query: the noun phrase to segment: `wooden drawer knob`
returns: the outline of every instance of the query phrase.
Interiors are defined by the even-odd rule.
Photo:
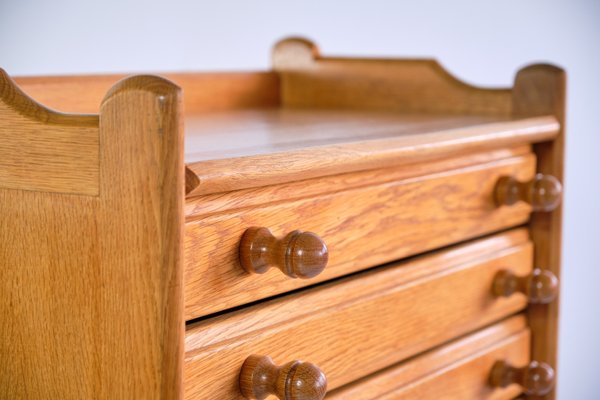
[[[497,361],[493,367],[490,376],[490,382],[492,387],[506,387],[512,384],[517,384],[523,387],[525,393],[530,395],[541,396],[548,394],[553,389],[555,381],[555,374],[553,368],[547,364],[542,362],[533,361],[527,366],[520,368],[516,368],[503,361]]]
[[[562,185],[556,178],[550,175],[538,174],[531,181],[525,182],[521,182],[511,177],[505,176],[500,178],[497,183],[495,189],[495,197],[497,205],[512,205],[520,201],[524,201],[532,206],[533,211],[552,211],[560,204],[562,195]]]
[[[531,275],[524,277],[518,277],[511,272],[506,270],[499,271],[494,278],[493,283],[493,295],[500,297],[507,297],[517,292],[523,293],[527,296],[530,303],[535,304],[546,304],[552,302],[556,297],[558,293],[558,278],[549,270],[534,269]]]
[[[327,381],[323,372],[313,364],[300,361],[293,361],[278,367],[274,364],[271,357],[252,355],[245,360],[240,373],[239,382],[241,393],[247,399],[263,399],[272,394],[283,400],[320,400],[325,397],[327,386]]]
[[[297,230],[290,233],[280,240],[276,239],[267,228],[252,227],[246,230],[241,240],[239,250],[241,266],[248,272],[260,274],[264,273],[272,266],[279,268],[287,277],[304,279],[315,277],[323,271],[328,261],[328,249],[322,239],[316,234]]]

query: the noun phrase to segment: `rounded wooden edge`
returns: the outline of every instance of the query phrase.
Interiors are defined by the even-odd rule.
[[[557,65],[549,63],[534,63],[523,66],[519,69],[515,75],[514,81],[516,82],[522,78],[532,73],[535,74],[542,72],[559,76],[563,75],[566,71],[561,67]]]
[[[59,112],[43,105],[32,98],[19,88],[15,81],[4,70],[0,68],[0,101],[21,115],[44,124],[50,124],[87,127],[91,126],[98,127],[99,123],[98,115],[88,114],[72,114]]]
[[[323,371],[317,366],[311,363],[294,360],[280,366],[275,365],[271,357],[253,354],[246,358],[239,373],[238,383],[240,392],[245,399],[265,399],[271,394],[282,400],[321,400],[325,397],[327,390],[327,379]]]
[[[320,52],[318,46],[312,41],[306,38],[300,37],[288,37],[279,41],[273,46],[272,55],[272,65],[274,70],[287,70],[300,69],[308,67],[314,63],[314,61],[320,57]]]
[[[170,80],[156,75],[134,75],[122,79],[117,82],[108,90],[101,103],[101,108],[113,98],[122,93],[133,91],[140,91],[154,93],[157,97],[164,96],[181,96],[181,88]]]

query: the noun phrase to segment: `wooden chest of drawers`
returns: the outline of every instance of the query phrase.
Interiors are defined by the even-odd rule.
[[[565,75],[561,68],[537,64],[520,70],[511,89],[482,89],[459,82],[432,60],[389,60],[322,57],[314,43],[293,37],[279,42],[273,50],[273,71],[256,73],[189,74],[33,78],[12,79],[0,69],[0,242],[0,399],[290,399],[467,399],[554,398],[559,283]]]

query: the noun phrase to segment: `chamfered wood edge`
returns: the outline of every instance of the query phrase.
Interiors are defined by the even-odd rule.
[[[55,111],[39,103],[24,92],[19,87],[1,67],[0,69],[0,101],[18,113],[26,117],[44,124],[54,124],[71,126],[90,127],[97,127],[99,122],[98,115],[76,114],[68,114]]]
[[[117,340],[105,338],[106,342],[117,345],[103,354],[102,391],[108,398],[132,391],[145,392],[154,399],[179,399],[182,395],[183,340],[184,336],[182,276],[183,252],[183,205],[184,193],[183,132],[181,114],[181,88],[169,80],[153,75],[137,75],[118,81],[106,94],[100,106],[100,132],[105,144],[102,148],[103,176],[101,187],[106,198],[104,206],[110,209],[117,205],[119,213],[135,207],[146,207],[142,218],[121,229],[146,241],[139,229],[148,229],[158,240],[151,246],[156,246],[158,254],[138,254],[136,258],[116,259],[105,267],[114,280],[104,282],[103,288],[106,292],[103,305],[109,311],[106,324],[125,323],[136,332],[129,332]],[[133,353],[125,347],[131,334],[139,336],[147,335],[144,351]],[[133,373],[127,378],[128,372],[104,365],[123,357],[134,358],[122,363],[138,370],[137,381]],[[152,277],[134,292],[118,281],[121,276],[131,283],[144,274]],[[127,309],[120,312],[119,307],[124,298],[129,299]],[[115,241],[108,241],[107,248],[126,246]],[[132,170],[121,172],[120,164],[131,164]],[[120,229],[107,224],[107,231],[99,230],[104,234]],[[137,188],[127,188],[127,182],[131,182]],[[158,359],[148,356],[159,354]]]
[[[513,90],[513,115],[522,116],[554,115],[560,123],[560,130],[556,138],[533,145],[538,160],[538,171],[545,174],[551,174],[562,182],[564,189],[563,169],[565,138],[565,116],[566,72],[558,66],[550,64],[534,64],[522,68],[516,75]],[[536,267],[549,270],[557,276],[560,284],[562,220],[562,204],[550,213],[533,213],[530,223],[531,236],[535,245],[534,258]],[[532,334],[532,358],[548,363],[557,370],[558,325],[560,290],[558,297],[549,305],[531,305],[527,311]],[[556,398],[556,389],[546,396],[532,398],[551,400]]]

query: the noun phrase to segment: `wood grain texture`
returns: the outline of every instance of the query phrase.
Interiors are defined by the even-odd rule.
[[[99,114],[99,151],[100,179],[98,196],[92,196],[0,189],[0,203],[5,223],[0,224],[0,293],[0,399],[176,399],[180,397],[182,381],[183,330],[181,285],[181,241],[183,222],[183,134],[180,124],[180,90],[173,84],[157,77],[142,76],[120,81],[105,97]],[[21,127],[13,126],[15,135]]]
[[[537,144],[533,147],[538,158],[538,171],[556,177],[563,185],[563,171],[565,136],[565,110],[566,76],[565,71],[556,66],[541,64],[527,67],[518,72],[513,89],[514,116],[554,115],[561,124],[561,130],[558,136],[552,140]],[[560,281],[561,257],[562,205],[548,213],[533,213],[530,225],[532,238],[535,244],[535,262],[537,267],[551,271]],[[529,309],[529,317],[532,334],[532,357],[539,361],[548,363],[557,371],[557,341],[560,293],[558,298],[548,305],[532,305]],[[555,390],[544,397],[536,397],[548,400],[555,400]]]
[[[251,355],[244,362],[239,375],[239,385],[240,393],[247,399],[265,399],[271,394],[282,400],[323,400],[327,390],[327,379],[321,370],[313,364],[295,360],[289,362],[281,366],[276,366],[268,356]]]
[[[411,360],[386,369],[373,375],[343,387],[328,394],[327,400],[390,400],[395,399],[418,400],[455,400],[512,399],[522,391],[518,385],[512,385],[504,389],[493,389],[488,384],[488,377],[494,362],[500,359],[504,359],[519,365],[524,365],[529,361],[530,345],[530,336],[525,317],[518,315],[483,330],[430,351]]]
[[[202,112],[254,107],[271,107],[279,104],[279,79],[276,73],[270,72],[242,72],[238,73],[167,73],[159,75],[173,82],[183,89],[183,106],[186,113]],[[19,77],[14,79],[22,90],[41,103],[58,110],[70,112],[87,113],[98,113],[101,102],[108,89],[118,81],[128,76],[123,74],[109,75],[32,77]]]
[[[501,268],[508,268],[516,274],[525,274],[532,270],[532,248],[526,230],[517,230],[484,240],[361,274],[348,278],[190,325],[186,333],[185,382],[185,398],[239,398],[238,375],[244,361],[250,354],[269,354],[277,364],[296,359],[316,364],[327,376],[328,388],[334,389],[461,335],[468,333],[518,311],[526,306],[526,297],[518,294],[509,298],[495,299],[490,290],[494,275]]]
[[[406,112],[413,112],[494,115],[511,115],[511,91],[507,89],[487,89],[471,86],[457,79],[450,74],[435,60],[421,59],[370,59],[325,57],[320,54],[318,47],[307,39],[289,38],[281,41],[275,45],[272,55],[273,69],[281,75],[281,99],[283,106],[296,107],[338,108],[392,110]]]
[[[0,68],[0,188],[88,195],[97,195],[99,191],[99,136],[97,115],[70,115],[57,113],[44,107],[23,93],[6,73]]]
[[[189,169],[198,176],[198,184],[187,197],[282,183],[342,173],[419,163],[465,154],[527,144],[553,138],[560,127],[554,117],[544,118],[505,120],[496,118],[401,115],[380,112],[362,113],[331,111],[268,111],[257,112],[226,113],[188,124],[187,160]],[[205,161],[191,162],[203,157]]]
[[[277,268],[289,278],[310,279],[321,273],[328,263],[328,250],[326,245],[320,237],[314,233],[297,230],[290,233],[279,239],[275,238],[267,228],[253,227],[245,231],[240,241],[239,248],[239,261],[244,270],[252,274],[261,274],[273,267]]]
[[[356,271],[474,237],[527,222],[531,207],[523,203],[497,208],[494,203],[493,189],[497,180],[504,174],[529,179],[534,175],[535,159],[531,154],[437,174],[332,192],[291,201],[281,201],[250,208],[233,209],[225,212],[199,216],[194,220],[186,223],[185,246],[185,314],[187,320]],[[307,280],[290,279],[275,269],[261,275],[250,275],[240,266],[238,252],[240,240],[245,230],[254,226],[268,227],[277,238],[297,229],[313,232],[322,238],[329,250],[329,261],[324,271],[314,278]]]
[[[183,135],[181,115],[181,90],[174,83],[154,76],[135,76],[121,81],[111,89],[104,99],[100,110],[100,129],[104,144],[102,163],[108,166],[102,188],[107,198],[102,210],[106,218],[98,223],[100,247],[110,258],[100,265],[104,291],[100,332],[107,333],[101,350],[101,375],[103,383],[99,398],[143,398],[178,399],[182,391],[182,363],[184,322],[182,318],[182,267],[183,201],[184,192]],[[116,331],[119,335],[109,334]]]
[[[516,147],[498,149],[490,151],[461,154],[437,160],[370,170],[333,175],[281,184],[234,191],[210,194],[186,199],[185,208],[185,215],[191,221],[202,215],[226,211],[232,209],[260,206],[268,203],[294,200],[339,191],[433,174],[513,157],[525,155],[531,153],[531,145],[525,145]]]

